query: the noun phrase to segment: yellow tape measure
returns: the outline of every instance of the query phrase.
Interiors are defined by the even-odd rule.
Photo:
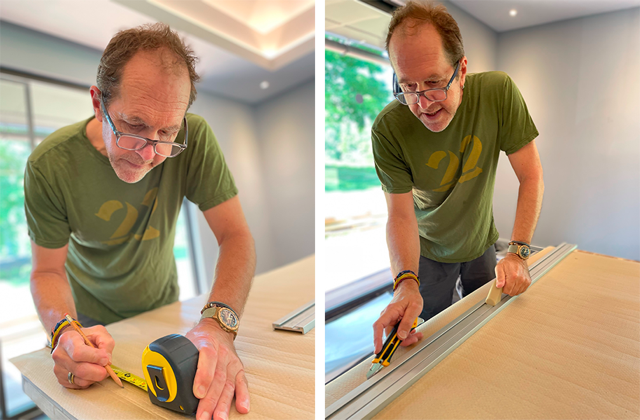
[[[113,365],[111,367],[119,378],[147,392],[152,403],[171,410],[192,415],[196,413],[199,400],[193,393],[192,389],[196,373],[199,351],[186,337],[177,334],[173,334],[161,338],[150,344],[144,351],[142,357],[142,364],[145,380]]]
[[[147,389],[147,384],[145,380],[122,369],[115,366],[116,365],[110,365],[118,377],[123,380],[147,392],[148,388]]]

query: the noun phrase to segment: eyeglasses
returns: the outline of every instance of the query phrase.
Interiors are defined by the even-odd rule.
[[[396,74],[393,75],[393,93],[395,98],[401,103],[405,105],[412,105],[418,103],[422,94],[427,100],[434,102],[440,102],[447,99],[447,93],[458,72],[460,64],[459,60],[454,72],[446,87],[442,88],[427,89],[427,90],[416,92],[402,92],[402,91],[398,83]]]
[[[184,144],[150,139],[140,136],[132,134],[123,133],[117,130],[107,111],[101,96],[100,100],[102,109],[107,121],[116,137],[116,145],[122,149],[134,151],[143,149],[149,143],[153,144],[154,152],[161,156],[170,158],[178,155],[187,148],[188,128],[186,117],[186,115],[183,120],[185,129]]]

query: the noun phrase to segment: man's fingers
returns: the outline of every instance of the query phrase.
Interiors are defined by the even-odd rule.
[[[398,318],[402,314],[398,315],[398,309],[394,306],[389,305],[385,310],[378,320],[373,324],[374,334],[374,350],[377,354],[382,348],[382,340],[383,332],[386,328],[390,326],[394,326]]]
[[[91,385],[96,381],[84,379],[75,375],[73,377],[73,383],[69,382],[69,370],[61,365],[54,365],[54,373],[60,384],[65,387],[71,389],[83,389],[87,388]]]
[[[213,379],[213,381],[205,397],[201,399],[197,410],[198,414],[196,415],[197,420],[210,420],[217,405],[226,382],[226,370],[217,369]]]
[[[236,400],[236,410],[244,415],[250,411],[250,400],[247,380],[243,370],[240,370],[236,376],[236,386],[235,390]]]
[[[84,389],[88,388],[88,387],[94,383],[100,381],[93,381],[84,379],[76,375],[73,380],[75,385],[79,388]]]
[[[204,346],[199,349],[199,355],[198,364],[193,386],[193,392],[196,397],[200,399],[204,398],[207,394],[214,377],[214,373],[216,372],[218,360],[218,354],[217,350],[209,346]]]
[[[99,325],[93,327],[87,328],[83,328],[83,331],[88,338],[100,349],[107,351],[110,355],[112,353],[115,346],[115,341],[103,325]]]
[[[422,308],[420,304],[416,303],[410,303],[407,307],[400,322],[398,329],[398,336],[401,341],[407,338],[414,322],[420,314]]]
[[[379,352],[382,346],[382,338],[384,330],[388,322],[385,318],[387,317],[383,314],[378,320],[374,322],[373,326],[374,338],[374,352],[377,353]]]
[[[68,333],[66,332],[61,336],[59,344],[72,360],[76,362],[84,362],[97,364],[103,366],[107,365],[110,360],[110,356],[105,349],[101,349],[93,348],[85,344],[83,339],[77,332],[73,331]]]
[[[216,406],[214,412],[213,420],[227,420],[229,416],[230,409],[234,395],[234,391],[235,387],[232,380],[227,380],[224,385]]]
[[[495,269],[496,277],[496,286],[497,288],[501,288],[505,287],[506,278],[504,271],[500,265],[497,265]],[[504,290],[502,292],[506,293]]]
[[[421,339],[423,338],[423,334],[420,332],[416,332],[415,330],[410,333],[409,337],[402,341],[400,344],[402,347],[406,347],[412,345],[416,343]]]
[[[109,375],[104,367],[89,363],[78,363],[75,368],[69,370],[74,373],[76,377],[81,378],[87,381],[94,382],[99,382],[107,378]]]

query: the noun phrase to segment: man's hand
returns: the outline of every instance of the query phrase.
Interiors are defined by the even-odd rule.
[[[103,325],[82,329],[86,336],[97,348],[93,348],[85,344],[84,339],[71,327],[67,327],[63,332],[52,354],[54,362],[54,372],[60,384],[71,389],[86,389],[95,382],[99,382],[110,376],[105,368],[111,361],[115,342]],[[68,381],[70,371],[74,375],[73,384]]]
[[[530,273],[526,261],[514,254],[509,254],[496,265],[496,272],[497,278],[496,283],[496,287],[503,288],[503,292],[511,296],[515,296],[524,292],[525,292],[531,283]]]
[[[375,353],[379,353],[382,348],[382,339],[383,331],[389,334],[394,326],[399,322],[398,336],[402,341],[401,346],[407,346],[412,345],[422,338],[422,333],[411,331],[412,324],[422,311],[423,304],[423,300],[416,281],[408,279],[401,282],[397,288],[389,305],[383,310],[379,319],[373,324]]]
[[[199,351],[199,360],[193,387],[193,394],[200,399],[196,415],[196,420],[210,420],[212,416],[216,420],[227,420],[235,393],[237,411],[241,413],[248,413],[250,408],[248,386],[243,365],[236,352],[233,341],[233,334],[225,331],[212,319],[203,319],[199,324],[186,334],[186,337],[192,341]]]

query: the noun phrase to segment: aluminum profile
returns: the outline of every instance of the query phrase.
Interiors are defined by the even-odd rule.
[[[298,332],[305,334],[315,327],[315,301],[313,300],[295,310],[272,324],[274,329]]]
[[[486,305],[484,299],[430,337],[417,344],[415,349],[396,360],[393,364],[362,384],[325,409],[325,418],[333,420],[351,419],[370,419],[417,381],[449,354],[517,297],[503,294],[501,300],[494,306]],[[530,266],[532,285],[576,248],[576,245],[563,243]]]

